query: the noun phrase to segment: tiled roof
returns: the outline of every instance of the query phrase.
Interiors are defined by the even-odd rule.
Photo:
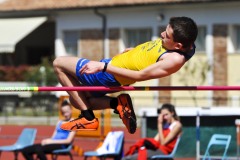
[[[9,11],[17,11],[38,10],[48,10],[61,9],[82,8],[107,7],[130,6],[137,5],[141,5],[160,4],[189,3],[210,2],[229,1],[231,0],[0,0],[0,12]]]

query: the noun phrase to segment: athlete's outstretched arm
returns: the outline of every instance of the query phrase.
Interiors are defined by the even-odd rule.
[[[144,69],[139,71],[137,71],[116,67],[109,64],[108,63],[107,69],[106,71],[114,75],[123,77],[137,81],[142,81],[151,79],[160,78],[170,75],[176,72],[177,71],[184,65],[185,61],[184,57],[180,55],[177,53],[171,53],[172,55],[167,56],[156,63],[147,67],[147,68]],[[83,66],[79,72],[82,74],[90,74],[102,71],[104,67],[104,63],[102,62],[91,61],[84,66]]]

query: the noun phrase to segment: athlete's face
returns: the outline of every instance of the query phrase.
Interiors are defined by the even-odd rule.
[[[174,43],[173,34],[173,30],[171,26],[169,24],[166,28],[166,30],[161,33],[161,35],[163,47],[167,49],[168,50],[177,50],[181,49],[181,43],[175,42]]]
[[[163,116],[163,121],[167,123],[171,123],[173,118],[173,114],[167,109],[163,109],[162,108],[161,113]]]
[[[71,119],[72,115],[72,111],[71,106],[67,105],[61,107],[61,112],[65,119],[66,121],[67,119],[67,121]]]

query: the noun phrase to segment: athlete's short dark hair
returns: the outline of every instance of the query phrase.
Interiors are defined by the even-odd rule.
[[[196,23],[191,18],[187,17],[173,17],[171,18],[169,23],[171,27],[173,30],[173,40],[176,42],[182,43],[183,44],[183,48],[188,49],[190,48],[196,39],[198,34],[198,29]]]

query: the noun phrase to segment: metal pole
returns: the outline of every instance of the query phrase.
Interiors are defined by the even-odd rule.
[[[199,160],[200,160],[200,116],[199,111],[197,111],[196,122],[196,159]]]

